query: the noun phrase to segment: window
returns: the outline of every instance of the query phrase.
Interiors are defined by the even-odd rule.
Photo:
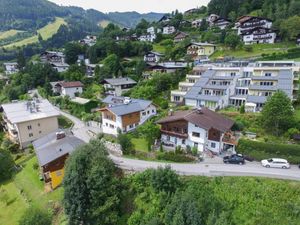
[[[40,123],[38,123],[39,128],[40,127]]]
[[[194,142],[194,147],[197,148],[198,148],[198,143]]]
[[[167,141],[170,141],[170,136],[167,136]]]
[[[106,126],[108,126],[108,123],[106,123]]]
[[[155,113],[155,110],[153,108],[152,113]]]
[[[216,143],[211,143],[211,148],[216,148]]]
[[[183,146],[184,144],[185,146],[186,141],[184,138],[182,141]]]
[[[146,114],[146,112],[143,112],[142,115],[145,116]]]
[[[29,137],[33,137],[33,133],[29,133]]]
[[[196,124],[193,126],[198,127]]]
[[[147,114],[150,114],[150,111],[147,111]]]
[[[31,127],[33,126],[29,125],[27,126],[28,130],[31,130],[33,128]]]
[[[39,131],[39,134],[43,133],[41,132],[43,131]]]
[[[132,124],[128,126],[130,127],[129,128],[131,129],[135,126]]]
[[[265,73],[265,76],[268,77],[272,76],[272,74],[268,72],[269,73]]]
[[[114,125],[110,124],[110,128],[114,129]]]
[[[198,137],[199,138],[200,137],[200,133],[194,132],[192,132],[192,136],[194,137]]]

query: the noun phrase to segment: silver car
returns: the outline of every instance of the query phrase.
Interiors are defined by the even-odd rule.
[[[261,161],[262,166],[266,167],[267,168],[281,168],[286,169],[290,168],[290,165],[288,161],[284,159],[276,158],[269,158],[271,159],[266,159]]]

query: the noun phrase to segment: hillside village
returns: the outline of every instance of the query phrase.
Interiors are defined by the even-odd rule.
[[[34,224],[158,224],[168,225],[195,224],[298,224],[299,214],[285,209],[289,205],[295,210],[299,206],[300,154],[300,95],[299,90],[300,68],[300,27],[295,27],[296,33],[284,25],[278,25],[278,19],[265,17],[257,11],[241,15],[217,10],[218,1],[213,0],[209,5],[191,9],[182,13],[177,10],[163,16],[157,21],[141,20],[135,27],[128,27],[115,23],[110,23],[99,33],[93,32],[64,43],[63,47],[49,46],[41,49],[28,46],[14,50],[18,53],[14,59],[0,62],[0,100],[1,106],[0,165],[0,184],[4,185],[0,192],[0,210],[0,224],[33,224],[27,216],[35,213],[44,219]],[[247,182],[254,187],[259,187],[256,194],[260,195],[270,184],[275,191],[260,197],[271,205],[269,211],[257,203],[253,193],[245,186]],[[274,193],[280,194],[281,203],[271,203]],[[16,219],[9,219],[14,214],[4,210],[16,208]],[[293,15],[288,19],[300,21],[298,14]],[[177,217],[184,218],[182,223],[173,223]],[[270,221],[264,219],[264,215],[270,215]],[[249,206],[249,214],[243,211]],[[262,210],[263,214],[257,214],[256,210]],[[17,190],[9,188],[12,183]],[[194,178],[195,175],[209,177]],[[239,177],[240,181],[234,181],[234,177]],[[184,178],[178,175],[189,175]]]

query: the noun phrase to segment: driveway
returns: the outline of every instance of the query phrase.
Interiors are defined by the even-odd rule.
[[[300,180],[300,171],[297,166],[293,166],[289,169],[276,169],[266,168],[262,167],[260,163],[256,162],[248,162],[244,165],[232,165],[224,164],[221,162],[217,162],[209,160],[199,163],[192,164],[174,163],[165,163],[145,161],[110,155],[110,157],[116,164],[119,168],[130,171],[136,172],[145,170],[149,168],[155,168],[169,166],[179,174],[184,175],[216,176],[244,176],[263,177],[284,179],[295,180]],[[91,133],[91,128],[87,127],[84,122],[77,118],[69,114],[58,109],[62,115],[70,119],[75,124],[72,130],[75,136],[81,139],[85,142],[88,143],[93,136]]]

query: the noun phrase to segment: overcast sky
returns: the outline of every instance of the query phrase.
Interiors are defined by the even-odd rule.
[[[205,5],[210,1],[208,0],[49,0],[56,3],[60,5],[67,5],[78,6],[82,7],[86,9],[90,9],[91,8],[96,9],[102,12],[113,12],[117,11],[121,12],[130,11],[136,11],[141,13],[150,12],[171,12],[177,9],[182,12],[189,9],[194,8],[198,6]]]

